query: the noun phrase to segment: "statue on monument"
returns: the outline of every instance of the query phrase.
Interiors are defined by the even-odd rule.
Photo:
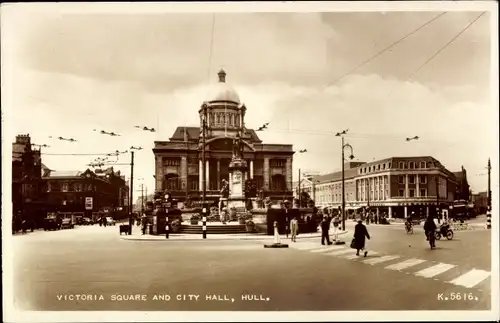
[[[242,159],[243,153],[243,146],[241,138],[239,131],[233,141],[233,159]]]

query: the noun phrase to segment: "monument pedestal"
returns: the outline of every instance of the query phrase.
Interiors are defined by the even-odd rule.
[[[243,213],[246,211],[245,198],[245,182],[247,179],[247,169],[248,169],[246,161],[240,158],[234,158],[234,156],[229,165],[229,196],[227,200],[228,209],[235,208],[238,215]]]

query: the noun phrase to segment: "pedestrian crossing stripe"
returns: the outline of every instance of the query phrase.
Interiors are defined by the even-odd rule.
[[[401,270],[409,268],[423,263],[427,261],[425,260],[412,258],[412,259],[405,260],[405,261],[390,265],[386,267],[385,268],[385,269],[394,270]]]
[[[335,246],[330,246],[325,248],[325,247],[319,249],[311,250],[311,252],[316,252],[314,253],[321,252],[326,252],[341,249],[345,249],[345,247],[341,246],[337,246],[333,245]]]
[[[463,286],[469,288],[473,287],[480,283],[486,279],[491,275],[491,273],[483,270],[473,269],[472,270],[449,282],[450,283],[456,285]]]
[[[397,255],[389,255],[385,256],[369,259],[362,262],[372,265],[384,262],[393,260],[401,257]]]
[[[443,273],[457,266],[451,264],[439,263],[439,264],[426,268],[415,273],[416,276],[420,276],[426,278],[431,278]]]
[[[359,257],[354,254],[349,255],[347,254],[356,250],[340,245],[326,246],[320,246],[314,243],[300,243],[302,244],[291,245],[298,249],[333,256],[338,256],[343,259],[354,260],[361,257],[361,262],[372,265],[388,262],[402,257],[398,255],[389,255],[365,259],[362,253]],[[491,276],[491,272],[477,269],[473,269],[452,280],[447,282],[451,284],[468,288],[472,288],[483,282]],[[438,263],[413,273],[413,275],[425,278],[433,278],[444,273],[458,266],[455,265],[443,263]],[[385,269],[400,271],[425,263],[427,260],[412,258],[386,266]],[[379,253],[374,251],[369,251],[368,256],[376,255]]]
[[[353,252],[353,250],[351,249],[344,248],[344,249],[337,251],[335,251],[330,253],[326,253],[326,255],[336,256],[344,254],[351,252]]]

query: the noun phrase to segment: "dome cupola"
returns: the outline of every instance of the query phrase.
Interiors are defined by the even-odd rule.
[[[214,84],[215,85],[210,86],[207,97],[206,101],[210,103],[219,102],[227,102],[239,104],[240,100],[239,96],[235,89],[226,83],[226,73],[222,68],[218,73],[218,83]]]

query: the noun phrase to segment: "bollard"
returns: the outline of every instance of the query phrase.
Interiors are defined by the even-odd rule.
[[[486,226],[487,229],[491,229],[491,213],[490,211],[487,213]]]
[[[202,210],[202,225],[203,239],[205,239],[207,238],[207,234],[206,229],[207,231],[206,222],[206,214],[207,210],[205,206],[205,204]]]
[[[274,223],[274,243],[276,244],[280,244],[281,242],[280,243],[280,238],[278,228],[278,223],[276,220]]]
[[[278,223],[276,220],[274,223],[274,240],[273,244],[266,244],[265,243],[264,248],[288,248],[288,244],[283,244],[280,242],[280,238],[278,228]]]
[[[169,239],[169,219],[167,214],[166,219],[166,228],[165,226],[166,234],[166,239]],[[168,214],[168,211],[167,212]]]

